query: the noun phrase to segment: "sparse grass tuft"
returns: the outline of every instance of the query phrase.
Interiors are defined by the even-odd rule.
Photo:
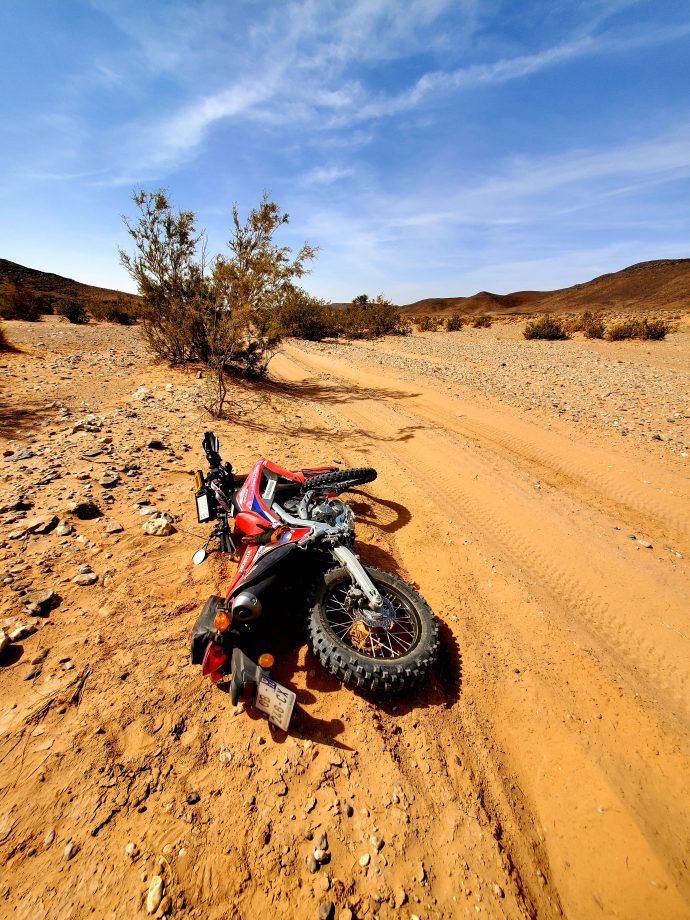
[[[569,338],[561,323],[548,314],[544,315],[528,322],[525,327],[523,333],[525,339],[564,340]]]

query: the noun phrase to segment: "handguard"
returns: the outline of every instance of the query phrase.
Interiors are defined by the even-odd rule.
[[[262,533],[242,537],[242,543],[250,545],[265,545],[278,542],[280,536],[289,531],[288,527],[284,525],[277,525],[274,527],[265,529]]]

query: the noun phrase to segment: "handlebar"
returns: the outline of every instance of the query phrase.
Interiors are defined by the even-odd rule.
[[[211,469],[217,469],[221,467],[222,462],[219,451],[220,447],[220,442],[217,436],[212,431],[206,431],[202,441],[202,447],[206,455],[207,460]]]

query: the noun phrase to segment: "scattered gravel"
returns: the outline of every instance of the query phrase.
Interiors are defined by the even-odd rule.
[[[629,344],[597,343],[577,338],[562,342],[527,341],[517,337],[517,326],[447,333],[443,332],[383,339],[375,342],[329,343],[298,342],[299,349],[328,354],[347,360],[355,348],[357,357],[379,367],[432,377],[498,398],[526,410],[539,410],[614,431],[643,441],[660,440],[667,450],[687,455],[690,448],[690,369],[682,354],[684,333],[672,334],[666,342]]]

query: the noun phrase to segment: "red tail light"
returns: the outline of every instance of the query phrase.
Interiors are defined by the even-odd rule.
[[[227,657],[223,650],[212,641],[207,647],[202,664],[202,674],[205,676],[214,673],[224,666],[227,661]]]

